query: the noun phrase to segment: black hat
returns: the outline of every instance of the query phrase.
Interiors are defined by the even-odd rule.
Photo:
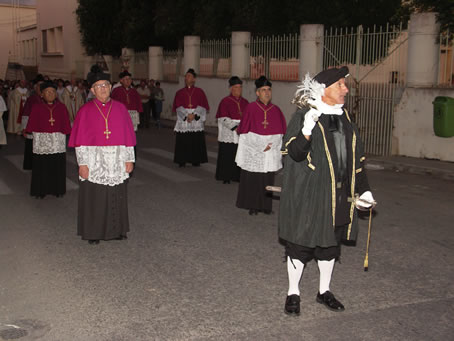
[[[256,89],[258,89],[262,87],[267,86],[272,87],[272,83],[264,76],[261,76],[255,81]]]
[[[50,81],[43,81],[40,85],[40,90],[42,91],[46,89],[51,87],[55,89],[55,90],[57,89],[57,85],[54,82]]]
[[[87,81],[90,87],[92,87],[92,85],[98,81],[103,80],[109,81],[110,83],[110,74],[104,73],[105,72],[94,73],[90,72],[87,76]]]
[[[119,74],[119,79],[121,79],[128,76],[131,77],[132,75],[126,70],[122,72]]]
[[[189,73],[193,75],[195,79],[197,76],[194,70],[194,69],[191,68],[187,70],[186,74]]]
[[[33,83],[34,85],[38,83],[39,82],[45,81],[44,80],[44,78],[42,74],[38,74],[33,81]]]
[[[241,79],[240,78],[236,76],[232,76],[229,80],[229,86],[231,87],[238,84],[242,85],[241,84],[243,83]]]
[[[315,76],[314,78],[317,82],[321,84],[325,84],[325,88],[327,88],[331,85],[338,81],[339,79],[347,77],[349,75],[349,71],[348,67],[344,66],[340,68],[332,68],[322,71]]]

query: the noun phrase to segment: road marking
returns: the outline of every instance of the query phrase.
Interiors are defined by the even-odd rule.
[[[0,195],[6,195],[13,194],[13,192],[9,186],[3,181],[0,178]]]
[[[153,154],[167,159],[173,161],[174,154],[171,152],[156,148],[144,148],[139,150],[142,151],[146,153]],[[214,165],[210,163],[204,163],[200,165],[201,169],[203,169],[213,173],[216,171],[216,165]],[[212,152],[207,152],[210,153],[214,153]],[[140,160],[139,163],[141,162]]]
[[[143,159],[139,159],[136,167],[146,171],[151,172],[161,177],[163,177],[173,182],[190,182],[201,181],[200,179],[193,177],[171,169],[168,167],[163,166],[158,163],[150,161]]]
[[[10,162],[18,169],[22,172],[25,173],[30,173],[30,171],[28,170],[24,170],[23,167],[23,160],[24,156],[22,155],[6,155],[5,158]]]

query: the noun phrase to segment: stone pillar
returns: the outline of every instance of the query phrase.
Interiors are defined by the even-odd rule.
[[[312,77],[313,76],[322,70],[323,64],[323,48],[324,26],[320,24],[308,24],[306,25],[301,25],[300,28],[299,66],[299,78],[302,80],[308,71]]]
[[[199,73],[200,63],[200,36],[184,36],[184,74],[190,68],[194,69],[196,73]]]
[[[436,21],[436,13],[416,13],[411,15],[410,19],[408,45],[407,64],[407,87],[429,87],[437,85],[438,80],[439,46],[437,40],[439,33],[439,25]]]
[[[231,45],[231,52],[232,50],[231,59],[232,63],[231,68],[231,76],[237,76],[241,78],[245,78],[249,76],[250,56],[250,49],[249,45],[251,36],[251,32],[232,32]]]
[[[132,74],[132,78],[135,78],[134,70],[135,62],[135,54],[134,49],[126,48],[122,48],[121,61],[122,59],[122,69],[127,71]]]
[[[150,46],[148,52],[149,59],[148,72],[148,79],[161,80],[163,79],[163,48],[158,46]]]

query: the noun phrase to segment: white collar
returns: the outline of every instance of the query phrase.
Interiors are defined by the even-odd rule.
[[[315,107],[320,112],[327,115],[342,115],[343,113],[343,104],[340,104],[330,105],[324,102],[320,99],[315,100],[311,99],[307,101],[309,102],[308,103]]]

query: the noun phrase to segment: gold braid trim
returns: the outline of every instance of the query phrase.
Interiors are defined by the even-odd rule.
[[[285,145],[285,149],[282,151],[281,152],[282,155],[287,155],[288,153],[288,148],[287,148],[290,143],[297,138],[295,137],[291,137]]]
[[[364,169],[360,168],[355,171],[356,173],[357,174],[361,172],[362,172],[362,170]]]
[[[355,133],[353,130],[352,145],[352,167],[351,188],[351,197],[354,198],[355,183],[356,179],[355,174],[360,172],[362,169],[361,167],[358,171],[354,170],[356,169],[355,165],[356,161],[356,144],[357,138]],[[354,206],[353,202],[351,203],[350,212],[350,219],[351,221],[348,227],[347,232],[347,240],[350,240],[351,231],[353,222]],[[344,109],[344,111],[349,122],[351,123],[351,120],[346,109]]]
[[[366,157],[364,156],[360,158],[360,162],[361,162],[365,161]]]
[[[322,126],[319,121],[318,124],[321,130],[323,136],[325,151],[329,165],[330,173],[331,177],[332,197],[332,215],[333,227],[335,227],[335,220],[336,200],[336,183],[335,179],[334,170],[330,153],[328,147],[324,130],[323,126]]]
[[[310,151],[307,155],[308,165],[308,167],[312,169],[313,170],[315,170],[316,167],[312,164],[312,160],[310,155]]]

